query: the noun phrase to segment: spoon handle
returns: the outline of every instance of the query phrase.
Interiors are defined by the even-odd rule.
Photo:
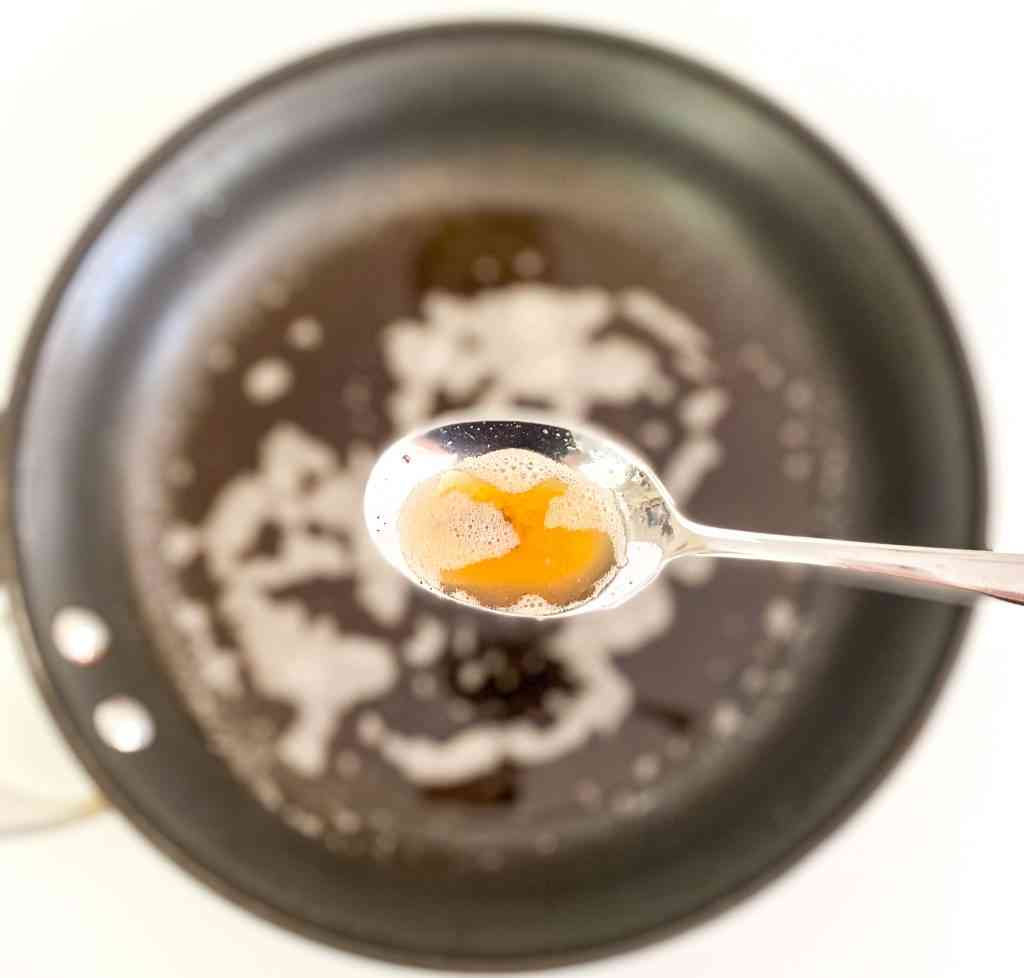
[[[679,554],[696,553],[710,557],[747,559],[824,567],[846,572],[896,580],[907,584],[983,594],[1024,605],[1024,555],[869,543],[737,531],[698,526],[690,528],[701,541],[697,549],[683,548]]]

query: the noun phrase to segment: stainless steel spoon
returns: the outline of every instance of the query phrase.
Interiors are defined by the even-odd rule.
[[[501,449],[516,448],[537,452],[569,466],[616,495],[627,529],[626,560],[609,584],[583,604],[545,616],[551,618],[617,607],[648,585],[671,559],[733,558],[815,566],[866,576],[869,583],[896,585],[898,590],[943,590],[967,596],[982,594],[1024,604],[1024,555],[855,542],[720,529],[695,523],[679,512],[661,481],[635,453],[611,438],[590,427],[564,428],[539,420],[458,421],[410,434],[384,451],[370,477],[365,494],[365,517],[371,536],[389,562],[417,584],[458,603],[468,603],[426,585],[406,565],[398,535],[398,515],[411,490],[421,482],[472,457]],[[487,608],[497,614],[537,617],[537,613]]]

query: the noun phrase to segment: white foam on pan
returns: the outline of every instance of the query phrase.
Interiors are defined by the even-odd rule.
[[[287,329],[287,339],[290,345],[299,350],[306,351],[316,349],[322,345],[324,338],[324,328],[318,320],[311,316],[303,316],[294,320]]]
[[[407,430],[427,420],[440,394],[457,401],[476,395],[481,414],[523,401],[541,402],[565,417],[583,417],[596,402],[626,404],[650,390],[674,390],[672,378],[662,370],[656,352],[647,345],[622,337],[604,337],[597,335],[615,315],[616,305],[611,293],[601,288],[564,289],[537,283],[522,283],[465,297],[435,291],[424,300],[422,318],[397,321],[382,331],[382,343],[388,367],[397,382],[389,407],[396,430]]]
[[[722,387],[713,386],[700,388],[689,395],[681,402],[680,419],[688,430],[706,432],[714,428],[726,413],[730,405],[730,397]]]
[[[653,293],[643,289],[630,289],[622,293],[619,302],[621,310],[631,321],[674,350],[677,369],[684,376],[697,382],[705,382],[714,374],[714,368],[710,353],[710,341],[707,334],[680,311],[669,305]]]
[[[448,631],[441,621],[425,613],[417,618],[414,632],[403,645],[403,658],[408,665],[414,668],[424,668],[436,664],[444,653],[448,640]]]
[[[274,593],[315,580],[357,580],[356,595],[370,615],[385,625],[393,625],[403,616],[408,594],[378,553],[362,526],[361,493],[375,456],[359,445],[352,446],[345,467],[331,449],[291,424],[279,424],[270,431],[262,446],[259,468],[230,481],[217,497],[198,533],[211,575],[221,589],[217,609],[236,634],[239,655],[255,688],[263,695],[289,703],[295,716],[276,746],[280,760],[299,773],[313,778],[327,769],[329,740],[341,719],[358,704],[383,697],[397,682],[399,669],[389,642],[374,636],[342,630],[332,619],[313,615],[300,600],[283,600]],[[210,682],[227,695],[236,687],[225,650],[216,648],[208,627],[193,614],[179,622]],[[280,543],[273,554],[251,552],[268,524],[280,530]],[[331,535],[313,534],[312,524],[334,531]],[[432,646],[440,644],[434,628],[430,637]]]
[[[444,742],[421,736],[407,735],[390,730],[383,735],[379,749],[407,778],[420,785],[440,785],[458,783],[492,770],[504,761],[528,765],[549,763],[580,748],[596,734],[611,734],[617,731],[632,708],[633,694],[629,683],[603,657],[581,658],[573,663],[573,674],[579,677],[581,688],[577,696],[568,698],[555,723],[541,728],[529,720],[503,724],[481,724],[461,732]]]
[[[239,657],[230,650],[223,647],[218,643],[212,624],[210,612],[202,604],[195,602],[183,602],[174,610],[174,620],[187,639],[197,671],[211,689],[227,699],[236,699],[244,693],[244,687],[242,681]]]
[[[796,606],[788,597],[777,597],[769,601],[764,610],[762,620],[764,632],[767,637],[780,641],[790,641],[795,637],[799,628],[800,622]]]
[[[284,359],[270,357],[253,364],[246,372],[243,379],[243,388],[246,395],[251,401],[261,404],[268,404],[280,399],[290,391],[294,382],[294,372],[291,367]]]
[[[795,379],[785,389],[785,398],[788,405],[795,411],[805,411],[813,405],[815,398],[814,389],[808,381],[801,379]]]
[[[664,480],[678,506],[684,507],[692,498],[709,473],[721,464],[723,457],[723,451],[717,439],[708,436],[700,435],[687,440],[681,450],[673,455],[664,473]]]
[[[713,734],[718,738],[725,739],[732,737],[739,731],[743,724],[744,716],[738,705],[733,700],[722,700],[716,704],[712,712],[710,726]]]
[[[201,547],[201,539],[199,534],[191,527],[184,525],[177,525],[167,529],[163,535],[161,542],[161,549],[164,559],[174,567],[183,568],[189,565],[197,556]]]
[[[300,602],[272,601],[260,587],[235,586],[221,604],[247,652],[247,660],[255,683],[266,692],[301,706],[278,746],[278,754],[290,767],[310,777],[322,773],[327,764],[325,746],[340,717],[358,703],[384,695],[397,679],[397,668],[386,642],[364,636],[346,636],[327,618],[312,619]]]
[[[422,786],[441,786],[461,783],[483,775],[506,761],[532,767],[564,758],[598,737],[615,735],[630,714],[634,701],[633,687],[614,664],[613,655],[632,653],[670,628],[674,615],[673,598],[668,588],[653,586],[638,594],[628,614],[583,615],[568,620],[551,640],[549,655],[558,661],[578,691],[560,701],[551,724],[542,728],[525,719],[501,725],[481,722],[446,739],[401,733],[386,726],[376,729],[376,747],[409,781]]]
[[[679,410],[679,419],[686,431],[687,436],[678,450],[671,455],[664,472],[664,479],[677,505],[685,508],[709,473],[721,465],[724,459],[724,449],[715,434],[716,428],[730,407],[730,398],[725,390],[716,386],[700,387],[684,399]]]

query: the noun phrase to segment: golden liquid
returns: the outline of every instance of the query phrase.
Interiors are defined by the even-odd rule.
[[[597,583],[609,573],[616,561],[611,537],[601,530],[546,527],[545,521],[550,502],[567,492],[567,486],[558,479],[550,478],[521,493],[506,492],[483,480],[463,472],[455,471],[445,474],[439,485],[439,494],[461,492],[475,502],[491,504],[498,508],[517,533],[520,543],[506,554],[442,572],[441,584],[448,589],[463,591],[488,607],[509,607],[528,595],[538,595],[552,605],[563,606],[574,604],[588,597]]]

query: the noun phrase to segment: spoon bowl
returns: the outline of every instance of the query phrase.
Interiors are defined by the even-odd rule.
[[[369,533],[387,560],[413,582],[445,598],[481,610],[479,604],[429,586],[411,569],[402,551],[397,516],[413,489],[425,481],[472,458],[503,449],[520,449],[535,452],[576,470],[590,482],[613,493],[625,526],[626,544],[623,560],[609,583],[581,604],[544,613],[535,609],[487,608],[483,610],[515,617],[554,618],[616,607],[627,601],[657,577],[665,562],[683,551],[696,555],[706,551],[702,540],[672,503],[667,489],[642,459],[628,448],[592,426],[576,426],[571,429],[536,419],[452,421],[417,431],[394,443],[381,455],[368,480],[365,495],[365,518]]]
[[[635,452],[597,429],[587,426],[564,427],[537,417],[505,420],[453,420],[414,432],[393,444],[381,455],[368,480],[364,500],[365,521],[371,536],[387,560],[413,582],[441,597],[487,612],[511,616],[550,619],[618,607],[652,582],[668,561],[679,557],[747,559],[821,567],[856,575],[884,588],[929,593],[958,601],[981,593],[1015,603],[1024,603],[1024,555],[904,546],[756,533],[705,526],[687,519],[674,504],[666,487]],[[429,585],[410,567],[402,550],[398,517],[411,492],[422,483],[470,459],[504,449],[532,451],[573,469],[592,483],[613,493],[625,530],[625,552],[610,582],[580,603],[565,608],[485,607],[458,594]]]

